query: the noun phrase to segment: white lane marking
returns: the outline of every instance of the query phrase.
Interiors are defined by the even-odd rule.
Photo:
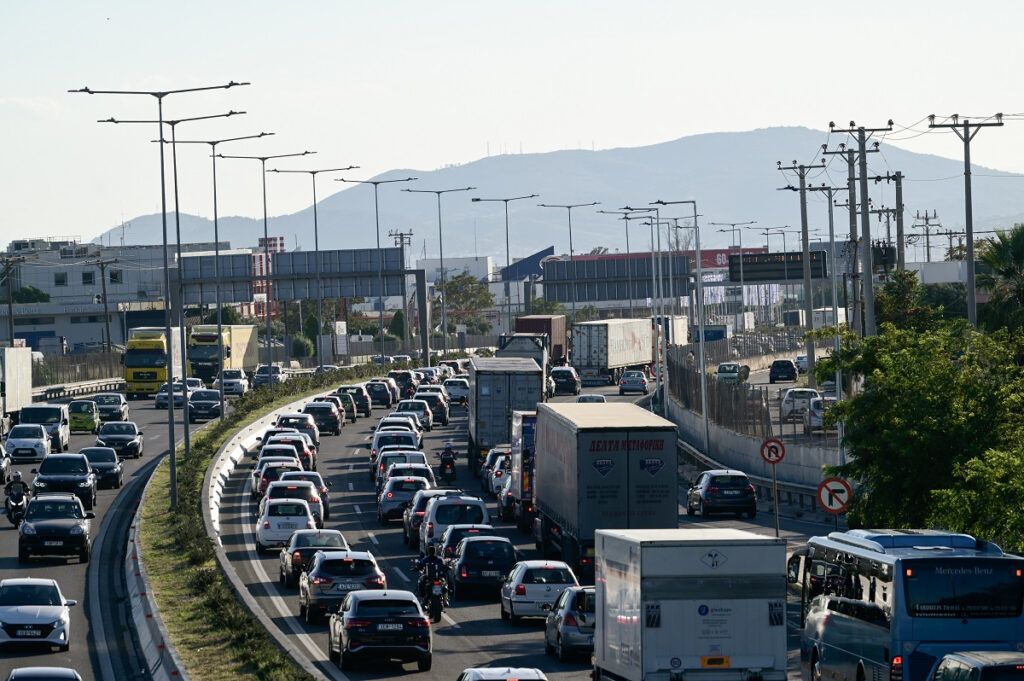
[[[401,579],[407,583],[411,582],[410,578],[406,575],[404,573],[400,568],[396,567],[391,567],[394,571]]]
[[[351,481],[350,483],[349,481],[348,486],[349,491],[354,491],[354,485]]]
[[[357,514],[361,514],[362,512],[360,507],[357,503],[356,505],[355,503],[354,508]]]
[[[379,542],[374,533],[370,532],[366,532],[367,536],[370,541],[375,545],[379,545]]]
[[[365,442],[371,439],[371,434],[368,434],[363,438]]]
[[[442,612],[442,619],[446,622],[453,628],[461,628],[459,624],[453,619],[449,616],[447,612]]]

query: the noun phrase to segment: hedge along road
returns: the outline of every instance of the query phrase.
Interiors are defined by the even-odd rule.
[[[66,597],[79,603],[71,609],[70,651],[62,653],[52,649],[22,651],[9,648],[0,651],[0,678],[5,678],[11,669],[26,666],[64,666],[76,669],[84,679],[126,679],[139,678],[140,665],[132,641],[122,576],[127,527],[156,460],[167,452],[167,411],[154,409],[152,399],[130,401],[130,417],[144,433],[145,446],[142,458],[124,460],[124,486],[120,489],[100,489],[91,528],[93,539],[93,553],[89,564],[79,564],[77,558],[49,557],[32,558],[28,565],[19,565],[17,558],[18,532],[4,517],[0,519],[0,578],[23,577],[54,578]],[[95,444],[95,434],[73,432],[68,452],[75,452]],[[39,463],[26,463],[15,466],[30,484],[33,476],[30,472]],[[182,438],[181,410],[175,410],[175,437]],[[192,433],[203,424],[192,424]]]
[[[287,588],[278,581],[279,552],[257,556],[254,543],[256,503],[250,500],[249,480],[253,459],[243,458],[227,484],[222,501],[221,529],[223,545],[236,570],[262,608],[280,629],[272,634],[286,636],[333,679],[364,679],[393,677],[403,673],[416,674],[414,664],[367,664],[343,675],[327,656],[327,622],[308,626],[299,615],[298,588]],[[345,426],[340,437],[322,435],[318,471],[331,482],[331,515],[324,527],[341,530],[353,549],[373,552],[386,576],[388,588],[413,590],[418,575],[410,569],[410,562],[419,554],[403,544],[401,522],[395,521],[385,526],[377,524],[375,494],[366,474],[372,426],[389,410],[377,406],[371,416]],[[466,667],[485,666],[539,667],[551,679],[579,679],[589,672],[589,657],[564,664],[544,654],[542,619],[525,619],[519,626],[500,620],[496,589],[491,596],[454,600],[440,623],[433,625],[434,645],[433,669],[423,675],[431,679],[455,679]],[[439,426],[424,435],[424,450],[432,462],[447,440],[453,440],[460,455],[456,483],[471,494],[481,494],[479,480],[468,473],[465,465],[466,431],[465,411],[456,406],[449,427]],[[532,539],[509,523],[498,520],[495,500],[486,495],[497,535],[508,536],[526,558],[537,558]],[[612,401],[635,401],[635,396],[619,398],[612,387],[587,390],[604,394]],[[575,397],[559,397],[556,401],[574,401]]]

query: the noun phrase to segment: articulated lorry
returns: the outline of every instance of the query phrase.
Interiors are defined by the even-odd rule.
[[[219,344],[216,325],[193,325],[188,338],[188,358],[191,376],[199,378],[209,385],[216,379],[222,369],[239,369],[249,373],[253,372],[258,366],[257,328],[252,325],[221,325],[222,332]],[[223,343],[223,364],[219,362],[219,346]]]
[[[25,347],[0,347],[0,435],[6,437],[11,427],[19,422],[20,412],[23,407],[31,405],[33,388],[32,377],[32,349]]]
[[[468,458],[470,469],[475,474],[490,449],[499,444],[510,444],[512,412],[516,410],[533,410],[544,397],[544,376],[534,360],[520,357],[484,358],[473,357],[470,361],[469,375],[468,420]]]
[[[642,369],[653,361],[654,338],[652,320],[648,319],[612,319],[578,323],[572,326],[572,364],[577,370],[583,383],[598,383],[617,384],[623,372],[630,369]]]
[[[537,406],[534,466],[533,499],[536,512],[533,529],[537,549],[545,556],[556,555],[579,571],[580,579],[592,579],[595,529],[658,528],[677,528],[678,524],[677,430],[673,423],[631,403],[545,403]]]
[[[594,644],[594,679],[620,681],[669,681],[683,678],[692,681],[785,681],[787,677],[786,614],[786,540],[734,529],[689,528],[660,530],[598,530],[596,536],[596,596]]]
[[[535,411],[513,411],[511,426],[511,486],[510,490],[513,498],[513,518],[520,530],[527,531],[532,525],[534,516],[533,495],[533,483],[536,427],[537,416]]]
[[[554,366],[558,366],[568,363],[568,340],[566,320],[565,315],[524,315],[516,318],[514,328],[516,333],[546,334],[548,338],[548,354],[550,363]]]
[[[125,390],[128,398],[149,396],[157,392],[162,385],[168,381],[166,366],[168,355],[170,353],[173,375],[176,380],[183,377],[181,357],[180,332],[178,327],[171,327],[170,339],[166,338],[164,327],[137,327],[129,330],[124,357],[124,375],[126,386]]]

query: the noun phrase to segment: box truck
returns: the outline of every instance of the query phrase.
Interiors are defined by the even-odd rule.
[[[579,571],[582,580],[593,575],[594,533],[597,528],[674,528],[678,526],[677,430],[673,423],[631,403],[546,403],[537,406],[533,493],[536,512],[533,529],[537,548],[544,555],[556,555]]]
[[[0,435],[6,437],[11,427],[19,422],[21,408],[32,404],[32,349],[25,347],[0,347],[0,415]]]
[[[549,344],[548,349],[549,362],[555,367],[567,363],[568,339],[566,317],[562,315],[524,315],[516,318],[514,328],[516,333],[541,333],[547,335]]]
[[[594,679],[621,681],[671,681],[677,679],[705,681],[785,681],[787,677],[786,604],[786,541],[737,529],[687,529],[659,530],[598,530],[596,537],[596,617],[594,639]]]
[[[192,376],[199,378],[209,385],[216,379],[222,369],[239,369],[251,374],[257,367],[258,361],[257,328],[252,325],[222,325],[220,338],[218,338],[217,325],[193,325],[188,338],[188,359]],[[219,361],[219,347],[223,343],[223,363]]]
[[[170,353],[173,375],[176,380],[183,377],[181,357],[180,332],[179,327],[171,327],[170,340],[166,336],[164,327],[137,327],[129,330],[124,359],[124,375],[126,386],[125,390],[129,399],[133,397],[144,397],[154,394],[168,380],[166,368],[168,353]]]
[[[534,515],[533,496],[533,483],[536,423],[537,419],[536,411],[513,411],[511,429],[511,492],[513,500],[513,518],[520,530],[526,531],[531,527]]]
[[[490,449],[497,445],[510,443],[512,412],[516,410],[534,410],[544,395],[544,376],[534,360],[520,357],[490,358],[473,357],[470,361],[469,371],[468,426],[468,458],[470,470],[475,474]]]
[[[825,308],[817,308],[813,310],[813,329],[819,329],[825,327],[834,326],[847,323],[845,307],[838,307],[838,323],[836,320],[836,313],[830,306]]]
[[[611,385],[616,385],[625,369],[642,369],[653,361],[653,326],[650,319],[609,319],[574,324],[572,328],[572,363],[579,373],[583,383],[605,383]]]

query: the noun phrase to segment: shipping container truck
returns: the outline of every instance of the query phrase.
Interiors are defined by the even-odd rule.
[[[654,340],[653,325],[650,319],[610,319],[574,324],[572,328],[572,364],[577,370],[583,383],[603,383],[611,385],[617,384],[623,372],[628,369],[642,369],[653,361],[653,348]]]
[[[688,528],[663,530],[597,530],[596,620],[594,638],[594,679],[617,681],[787,681],[786,602],[786,540],[735,529]]]
[[[135,397],[144,397],[154,394],[167,380],[166,361],[170,351],[173,375],[176,380],[183,377],[181,359],[180,330],[176,327],[171,327],[171,338],[167,340],[164,327],[137,327],[129,330],[124,359],[125,390],[129,399]]]
[[[534,360],[547,376],[549,357],[548,349],[550,344],[547,334],[539,333],[516,333],[500,335],[498,341],[498,348],[494,356],[501,357],[526,357]]]
[[[806,311],[802,309],[793,309],[791,310],[785,310],[782,314],[782,322],[784,326],[791,327],[806,327]]]
[[[827,307],[823,308],[817,308],[813,310],[813,328],[816,329],[837,325],[836,316],[832,307]],[[838,316],[838,324],[843,324],[847,323],[846,312],[845,306],[837,308]]]
[[[549,341],[548,353],[550,365],[557,366],[566,364],[568,360],[568,343],[567,324],[565,315],[524,315],[516,318],[514,328],[516,333],[540,333],[547,334]]]
[[[556,555],[577,569],[582,579],[592,579],[595,529],[654,528],[674,528],[678,526],[677,430],[673,423],[631,403],[546,403],[537,406],[533,491],[536,513],[533,528],[536,545],[544,556]]]
[[[652,324],[661,325],[663,336],[667,345],[686,345],[689,341],[689,325],[687,317],[678,315],[668,315],[664,316],[652,317]]]
[[[222,325],[223,361],[221,367],[219,360],[217,325],[197,325],[192,327],[188,339],[188,359],[192,376],[199,378],[209,385],[216,379],[222,369],[239,369],[251,374],[257,367],[258,361],[257,328],[252,325]]]
[[[475,473],[491,448],[499,444],[508,444],[511,438],[512,412],[516,410],[532,410],[542,401],[544,393],[544,378],[541,370],[532,359],[516,357],[498,358],[486,358],[472,357],[469,366],[468,431],[468,462],[471,471]]]
[[[32,349],[25,347],[1,347],[0,352],[0,411],[0,435],[6,437],[11,427],[19,422],[21,408],[32,404]]]
[[[534,515],[533,496],[533,483],[536,425],[537,418],[536,411],[513,411],[511,429],[511,492],[513,499],[513,517],[520,530],[526,531],[531,527]]]

